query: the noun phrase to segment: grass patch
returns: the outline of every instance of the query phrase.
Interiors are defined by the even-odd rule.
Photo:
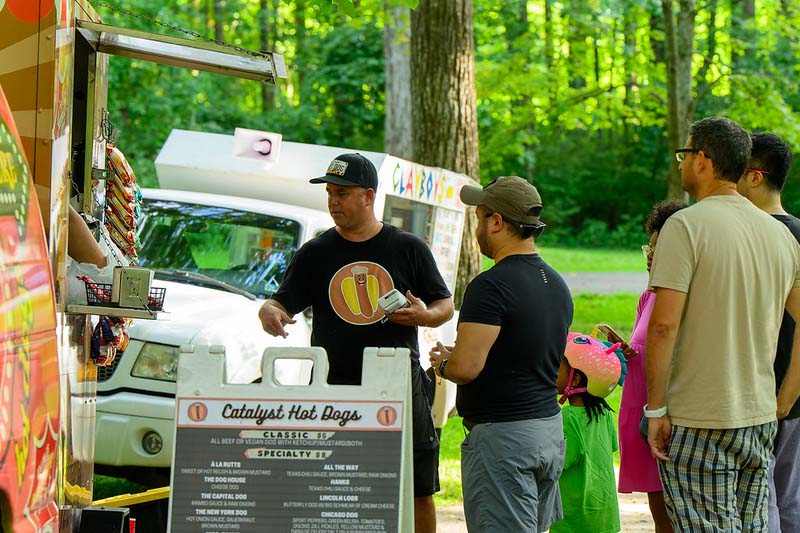
[[[125,494],[134,494],[146,491],[147,489],[145,486],[126,479],[95,474],[93,477],[93,492],[92,499],[97,500]]]
[[[447,423],[442,429],[440,444],[439,472],[441,491],[434,495],[435,504],[439,507],[462,505],[461,468],[461,458],[460,445],[464,437],[464,431],[461,417],[455,416],[449,419]]]
[[[593,294],[582,294],[573,295],[574,311],[573,323],[570,329],[572,331],[590,334],[596,324],[601,323],[609,324],[622,336],[628,340],[630,336],[635,316],[637,303],[640,295],[635,293]]]
[[[563,248],[553,247],[544,247],[538,246],[537,250],[545,261],[557,271],[561,273],[588,272],[643,272],[647,266],[640,250],[614,249]],[[489,269],[493,264],[493,260],[483,257],[483,270]]]

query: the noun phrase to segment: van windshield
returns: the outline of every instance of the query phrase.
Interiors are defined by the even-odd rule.
[[[162,200],[144,199],[141,204],[142,215],[138,223],[138,240],[141,245],[139,253],[139,266],[158,270],[194,272],[205,275],[253,294],[260,298],[267,298],[277,290],[300,239],[300,224],[295,220],[228,208]]]

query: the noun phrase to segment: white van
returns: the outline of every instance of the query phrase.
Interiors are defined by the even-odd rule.
[[[327,212],[257,200],[182,191],[144,189],[139,234],[142,247],[139,253],[141,266],[156,270],[154,286],[166,287],[165,311],[155,320],[135,319],[129,330],[131,339],[127,349],[119,354],[110,367],[98,367],[95,461],[98,472],[114,473],[112,466],[167,467],[171,464],[178,351],[181,344],[224,344],[226,351],[226,380],[233,383],[248,383],[260,377],[260,362],[265,347],[308,345],[310,338],[310,322],[301,318],[288,327],[289,338],[274,338],[262,330],[257,314],[262,303],[276,290],[294,251],[307,241],[334,224]],[[275,377],[282,383],[308,383],[311,363],[285,360],[276,364]]]
[[[116,473],[112,467],[168,467],[171,461],[178,347],[182,344],[225,345],[227,382],[246,383],[260,377],[260,360],[266,346],[308,346],[310,342],[310,316],[287,327],[288,338],[272,337],[262,331],[257,310],[277,288],[294,250],[334,224],[328,213],[325,186],[308,184],[309,178],[323,175],[330,161],[348,149],[286,142],[280,145],[280,158],[271,164],[234,156],[234,136],[173,130],[155,162],[162,189],[144,189],[143,218],[138,225],[140,266],[156,270],[156,286],[167,287],[164,311],[156,321],[134,320],[129,347],[109,367],[98,370],[97,412],[95,461],[98,472]],[[417,234],[428,242],[447,285],[454,289],[465,210],[458,197],[459,188],[471,180],[465,176],[441,169],[422,166],[384,154],[361,151],[378,169],[379,185],[375,211],[382,220]],[[426,354],[437,341],[452,343],[455,337],[455,319],[438,328],[418,328],[422,367],[430,366]],[[439,428],[455,406],[455,385],[439,378],[434,403],[434,421]],[[283,361],[275,370],[276,378],[282,383],[308,383],[309,362]]]
[[[453,292],[456,281],[463,229],[467,208],[459,199],[459,190],[466,184],[478,185],[466,175],[435,167],[429,167],[382,153],[292,142],[282,142],[279,134],[237,129],[235,136],[174,129],[154,162],[161,186],[172,189],[222,194],[273,201],[327,212],[327,193],[323,185],[309,183],[309,179],[324,175],[329,163],[340,154],[358,151],[376,166],[379,182],[375,203],[375,214],[382,220],[419,236],[430,246],[438,267],[449,289]],[[455,339],[457,316],[439,328],[419,328],[419,345],[423,369],[429,366],[427,352],[439,341],[451,345]],[[455,407],[456,388],[454,383],[437,378],[433,412],[435,425],[441,428]],[[270,139],[271,153],[265,156],[253,139]]]

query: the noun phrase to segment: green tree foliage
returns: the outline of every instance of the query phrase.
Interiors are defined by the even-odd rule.
[[[594,246],[631,245],[642,242],[641,221],[653,203],[666,197],[668,172],[674,163],[667,141],[667,84],[665,27],[661,0],[474,0],[474,16],[481,175],[483,182],[499,175],[516,174],[532,179],[545,197],[546,241]],[[366,150],[382,150],[385,106],[382,40],[383,22],[382,1],[371,0],[106,0],[133,11],[213,38],[219,23],[226,42],[256,50],[263,41],[284,55],[291,79],[280,83],[266,104],[259,84],[112,57],[108,107],[113,121],[123,130],[119,145],[130,158],[144,186],[157,184],[152,162],[172,127],[230,133],[236,126],[282,132],[287,140],[327,144]],[[697,0],[695,22],[691,121],[710,115],[726,115],[751,129],[774,131],[800,151],[800,39],[800,6],[788,0]],[[112,9],[98,7],[108,23],[152,31],[182,35]],[[787,208],[800,214],[800,165],[796,165],[785,192]],[[417,0],[394,0],[414,8]]]
[[[546,203],[543,217],[550,224],[545,241],[594,246],[633,245],[644,239],[640,224],[652,204],[666,196],[668,168],[675,163],[668,151],[666,132],[666,81],[664,27],[660,0],[517,1],[476,0],[477,76],[482,178],[511,173],[525,176],[538,186]],[[749,19],[736,2],[698,1],[695,32],[693,121],[708,115],[725,115],[752,129],[774,131],[799,149],[800,121],[797,76],[799,10],[790,2],[758,2],[755,16]],[[789,208],[800,212],[800,187],[790,186],[800,175],[796,168],[786,193]],[[519,12],[524,7],[525,19],[521,27]]]
[[[162,66],[143,61],[112,57],[110,63],[108,106],[111,118],[121,131],[119,145],[132,163],[142,186],[157,186],[153,160],[172,129],[179,128],[231,134],[236,127],[282,132],[287,140],[334,145],[380,151],[383,145],[384,86],[382,27],[378,2],[360,2],[359,18],[353,18],[330,2],[278,2],[271,0],[267,4],[277,8],[271,14],[273,51],[284,55],[291,78],[267,89],[274,91],[273,108],[264,109],[259,83],[200,72]],[[256,0],[187,0],[166,4],[159,0],[137,0],[117,5],[149,19],[144,20],[124,12],[98,6],[105,21],[110,24],[185,37],[185,33],[158,25],[155,21],[214,38],[216,24],[222,24],[224,41],[232,45],[257,50],[260,39],[260,21],[265,20]],[[304,21],[302,31],[298,31],[297,20]],[[215,20],[215,13],[223,13],[223,20]],[[212,5],[216,2],[223,2],[215,10]]]

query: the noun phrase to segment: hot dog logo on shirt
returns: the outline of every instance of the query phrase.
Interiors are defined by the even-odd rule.
[[[376,304],[379,298],[394,288],[393,280],[388,272],[380,264],[369,262],[355,262],[344,266],[336,272],[329,283],[329,298],[332,308],[342,320],[355,325],[368,325],[379,321],[386,313]]]

